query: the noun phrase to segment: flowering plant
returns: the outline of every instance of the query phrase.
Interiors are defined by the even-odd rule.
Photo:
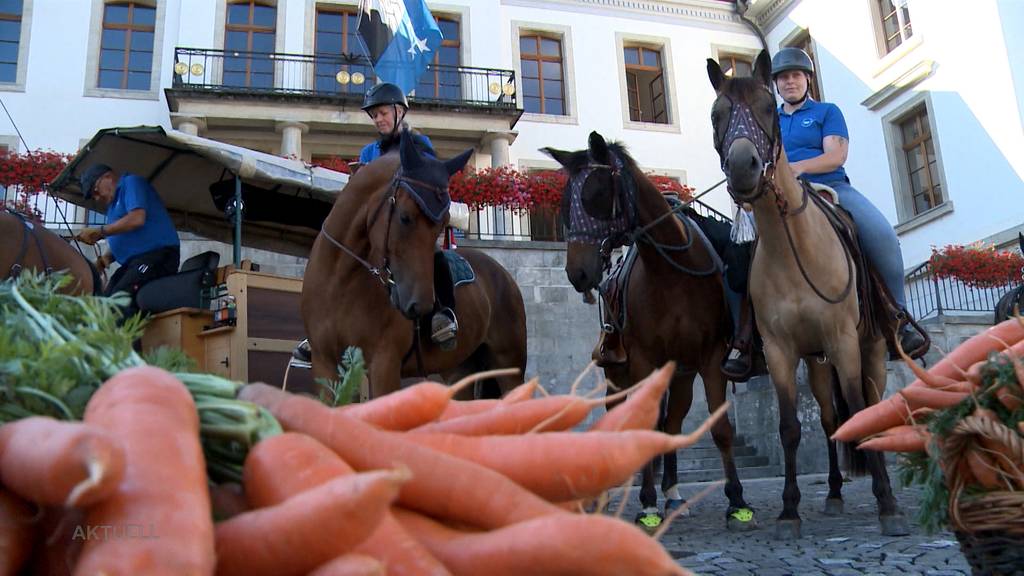
[[[343,158],[339,156],[318,156],[312,158],[311,165],[317,166],[345,174],[350,174],[351,172],[349,165],[349,162],[354,161]]]
[[[983,288],[1001,286],[1021,278],[1021,270],[1024,265],[1024,257],[1015,252],[1003,252],[995,250],[994,246],[979,242],[968,245],[948,245],[940,249],[933,247],[929,262],[936,277],[958,280],[968,286]]]
[[[3,204],[41,220],[42,215],[31,201],[32,196],[44,191],[47,184],[56,178],[70,161],[72,155],[49,151],[42,151],[22,153],[3,149],[0,153],[0,185],[8,189],[8,194]],[[12,189],[16,192],[12,197],[10,193]]]

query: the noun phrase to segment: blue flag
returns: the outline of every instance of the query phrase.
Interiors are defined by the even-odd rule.
[[[396,84],[407,94],[415,88],[418,80],[441,45],[442,35],[424,0],[361,0],[358,27],[359,34],[376,75],[381,80]]]

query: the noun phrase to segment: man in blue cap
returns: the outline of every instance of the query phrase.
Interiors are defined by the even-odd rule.
[[[95,198],[100,205],[107,208],[105,224],[97,227],[84,228],[77,237],[80,241],[92,245],[104,238],[108,241],[108,251],[97,259],[96,266],[102,271],[115,261],[121,266],[109,280],[105,293],[109,295],[123,291],[131,295],[131,303],[123,310],[125,319],[138,312],[134,297],[142,286],[154,280],[177,272],[180,258],[180,245],[179,238],[167,211],[155,190],[143,177],[128,173],[119,176],[106,164],[95,164],[87,169],[80,178],[82,192],[86,199]]]

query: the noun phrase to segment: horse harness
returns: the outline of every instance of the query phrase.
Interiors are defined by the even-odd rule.
[[[18,254],[7,275],[7,279],[18,278],[23,270],[23,263],[27,253],[29,244],[30,237],[34,242],[42,260],[45,273],[48,276],[54,272],[48,261],[42,241],[35,229],[35,224],[28,220],[25,215],[15,210],[6,207],[4,211],[16,217],[21,221],[23,230],[22,241]]]

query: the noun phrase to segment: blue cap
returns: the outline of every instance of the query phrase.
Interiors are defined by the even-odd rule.
[[[99,178],[108,173],[112,172],[112,168],[105,164],[99,163],[91,166],[80,176],[80,180],[81,188],[84,198],[88,200],[92,197],[94,187]]]

